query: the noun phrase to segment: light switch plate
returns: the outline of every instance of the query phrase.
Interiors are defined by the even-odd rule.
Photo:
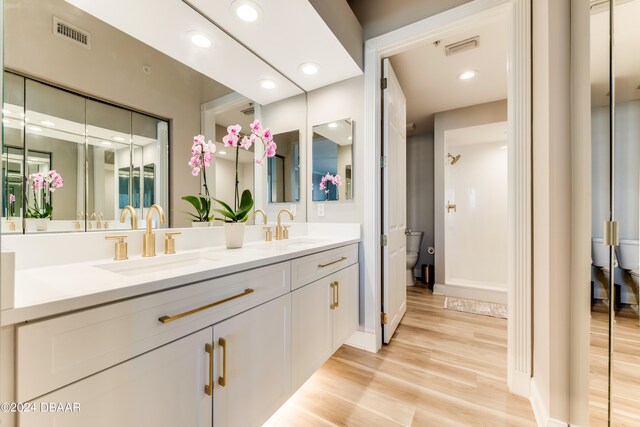
[[[324,204],[318,204],[317,207],[317,216],[320,217],[324,217],[325,211],[324,207],[325,208]]]

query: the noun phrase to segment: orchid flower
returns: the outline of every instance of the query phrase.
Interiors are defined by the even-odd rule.
[[[328,173],[324,176],[323,176],[319,185],[319,189],[325,191],[325,193],[329,193],[329,189],[327,184],[330,183],[336,186],[337,187],[341,185],[341,176],[337,174],[335,176],[329,173]]]

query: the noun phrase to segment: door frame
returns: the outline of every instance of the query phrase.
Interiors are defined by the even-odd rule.
[[[497,15],[507,15],[509,25],[508,68],[509,174],[509,260],[508,317],[508,383],[511,393],[529,397],[532,369],[532,175],[531,124],[531,0],[475,0],[468,3],[371,39],[365,41],[364,122],[365,140],[371,149],[365,150],[364,175],[364,199],[363,244],[364,266],[363,308],[364,326],[351,342],[374,353],[382,347],[381,308],[381,201],[379,185],[381,181],[380,157],[381,153],[381,59],[407,50],[445,31],[451,31]]]

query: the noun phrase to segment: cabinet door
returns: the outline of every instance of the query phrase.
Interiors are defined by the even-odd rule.
[[[216,427],[245,427],[260,426],[291,396],[291,298],[288,294],[281,297],[214,325],[214,342],[216,358],[214,372],[216,380],[214,391],[214,423]]]
[[[23,427],[57,426],[74,427],[130,427],[149,426],[160,427],[193,426],[212,427],[212,398],[203,391],[209,379],[209,355],[204,348],[212,339],[212,328],[207,328],[53,392],[35,400],[37,412],[20,414],[19,425]],[[50,403],[79,403],[79,412],[41,412],[45,404]]]
[[[357,329],[359,325],[359,264],[355,264],[337,273],[333,277],[334,282],[337,283],[338,305],[332,312],[333,316],[333,331],[332,335],[333,341],[331,353],[335,352]]]
[[[332,347],[331,306],[333,275],[298,289],[292,292],[292,361],[293,391],[297,390],[332,354]]]

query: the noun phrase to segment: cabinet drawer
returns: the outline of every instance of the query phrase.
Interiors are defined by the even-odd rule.
[[[291,289],[293,290],[329,275],[348,266],[358,262],[358,244],[350,245],[322,252],[296,259],[291,261]]]
[[[17,358],[16,377],[17,401],[24,402],[160,346],[289,292],[290,286],[290,263],[286,262],[206,281],[174,289],[18,327],[16,343]],[[172,316],[193,312],[172,321]],[[163,323],[158,319],[169,316],[168,323]],[[199,311],[197,309],[209,306],[217,302],[221,303]]]

